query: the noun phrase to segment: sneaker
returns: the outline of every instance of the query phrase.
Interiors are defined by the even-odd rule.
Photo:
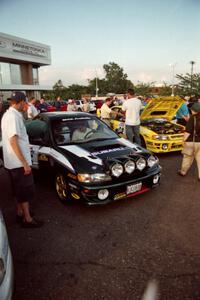
[[[181,170],[180,170],[176,173],[179,175],[183,177],[187,175],[184,173],[183,174]]]
[[[44,224],[44,222],[40,220],[33,218],[31,222],[28,222],[24,220],[22,221],[21,226],[24,228],[39,228],[43,226]]]

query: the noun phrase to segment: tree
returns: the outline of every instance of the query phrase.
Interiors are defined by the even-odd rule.
[[[133,83],[129,80],[127,79],[128,77],[126,73],[124,73],[124,70],[117,64],[113,62],[108,63],[110,64],[104,64],[103,66],[105,73],[105,81],[107,90],[107,94],[109,92],[118,93],[122,93],[122,94],[126,92],[128,88],[133,88]]]
[[[179,89],[181,94],[185,96],[188,95],[192,95],[199,96],[200,94],[200,73],[192,74],[186,73],[186,75],[178,74],[175,76],[180,80],[179,85]]]

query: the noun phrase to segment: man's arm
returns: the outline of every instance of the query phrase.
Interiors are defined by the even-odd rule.
[[[18,141],[18,137],[19,136],[15,135],[14,136],[10,138],[10,143],[13,150],[19,160],[21,161],[24,168],[25,175],[26,174],[30,174],[31,172],[31,168],[24,157],[22,152],[19,146]]]

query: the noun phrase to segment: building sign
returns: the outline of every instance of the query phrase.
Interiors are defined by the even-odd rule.
[[[28,40],[1,33],[0,34],[0,59],[2,58],[1,57],[5,59],[13,59],[35,63],[37,63],[40,65],[47,65],[51,64],[51,57],[50,46]]]
[[[27,54],[28,54],[41,57],[46,57],[47,55],[47,54],[44,48],[40,48],[40,47],[26,45],[22,43],[17,42],[13,42],[12,45],[13,51],[16,52]]]

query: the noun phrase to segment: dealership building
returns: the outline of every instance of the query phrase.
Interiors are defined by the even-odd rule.
[[[24,91],[28,97],[33,96],[39,97],[41,92],[44,91],[51,90],[51,87],[39,84],[39,78],[38,69],[43,66],[47,66],[51,64],[51,48],[47,45],[21,38],[2,33],[0,33],[0,100],[5,100],[10,95],[12,91],[18,91],[16,90]]]

